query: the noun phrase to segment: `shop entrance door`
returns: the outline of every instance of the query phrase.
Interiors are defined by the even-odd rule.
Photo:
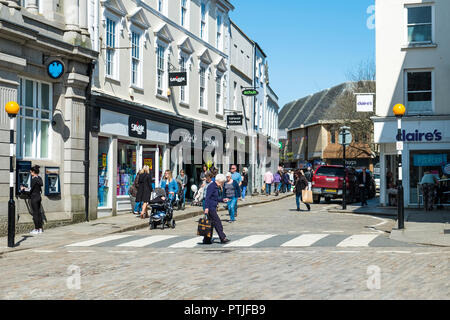
[[[155,188],[159,187],[160,174],[159,161],[159,149],[155,148],[143,148],[142,156],[142,160],[143,166],[147,165],[149,166],[153,181],[152,180],[153,186]]]

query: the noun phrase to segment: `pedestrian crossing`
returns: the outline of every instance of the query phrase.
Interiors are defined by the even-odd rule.
[[[289,234],[284,235],[268,234],[246,235],[229,235],[232,241],[224,245],[221,244],[218,238],[215,238],[213,245],[207,246],[202,244],[203,237],[190,237],[178,235],[157,235],[149,236],[127,235],[112,235],[70,244],[66,246],[71,248],[78,247],[98,247],[139,248],[155,248],[188,249],[216,247],[227,248],[289,248],[322,247],[352,248],[375,247],[402,247],[415,246],[410,244],[392,240],[382,235],[376,234],[360,234],[350,235],[322,233],[318,234],[309,233],[298,235]]]

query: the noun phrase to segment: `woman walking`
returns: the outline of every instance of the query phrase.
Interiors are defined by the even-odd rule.
[[[143,169],[143,174],[140,174],[139,179],[139,186],[136,201],[139,202],[143,202],[141,214],[140,215],[141,219],[144,219],[148,217],[147,211],[148,207],[148,203],[150,202],[151,198],[151,194],[153,190],[152,185],[152,175],[150,171],[149,166],[145,165]]]
[[[208,217],[211,222],[212,226],[218,234],[222,244],[228,243],[230,240],[228,239],[223,231],[223,227],[220,219],[217,213],[218,202],[227,202],[227,199],[219,198],[219,188],[222,188],[226,179],[224,175],[218,174],[215,179],[215,182],[211,182],[208,187],[206,193],[205,209],[205,213]],[[203,244],[212,244],[212,232],[210,237],[204,237]]]
[[[185,204],[186,196],[186,189],[188,181],[188,177],[189,176],[185,175],[185,171],[182,169],[180,172],[180,173],[177,178],[177,180],[181,182],[181,184],[183,192],[183,204]]]
[[[248,170],[245,166],[243,169],[242,178],[243,176],[242,183],[241,187],[242,187],[241,197],[243,201],[245,200],[246,192],[248,185]]]
[[[225,192],[224,198],[228,199],[227,204],[230,217],[230,223],[235,222],[235,215],[237,207],[237,202],[241,195],[239,184],[234,180],[232,179],[232,175],[229,171],[226,175],[227,180],[224,186],[224,194]]]
[[[166,195],[170,200],[174,200],[175,196],[178,191],[178,185],[175,179],[173,179],[172,173],[170,170],[166,170],[163,178],[161,182],[161,188],[165,189],[166,193]]]
[[[33,220],[35,227],[36,228],[29,233],[34,234],[41,234],[43,231],[43,218],[41,210],[41,204],[42,200],[41,195],[43,183],[42,179],[39,175],[39,170],[40,166],[36,165],[31,168],[30,172],[32,177],[31,182],[30,190],[26,190],[22,185],[21,191],[30,196],[31,201],[31,205]]]
[[[301,211],[300,208],[300,201],[302,201],[302,190],[306,190],[308,186],[308,182],[303,173],[303,171],[298,171],[296,174],[295,187],[294,191],[296,195],[296,199],[297,211]],[[311,208],[309,204],[305,203],[308,210],[309,212]]]
[[[129,190],[131,203],[132,205],[133,214],[138,214],[141,212],[143,203],[136,200],[138,196],[139,192],[139,176],[145,172],[142,168],[136,175],[135,179],[132,186],[131,186]]]

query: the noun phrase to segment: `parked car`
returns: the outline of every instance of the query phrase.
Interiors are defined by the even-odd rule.
[[[380,175],[378,174],[374,174],[374,178],[376,186],[376,191],[379,192],[380,190]]]
[[[357,176],[363,171],[359,170],[353,170],[347,167],[345,172],[343,166],[324,165],[318,168],[314,174],[312,183],[313,199],[316,204],[320,203],[321,198],[324,197],[326,203],[330,203],[332,199],[343,199],[343,186],[344,176],[346,179],[346,203],[352,203],[358,201],[360,197],[356,180],[355,172]],[[368,198],[371,199],[376,196],[376,188],[375,181],[371,172],[367,169],[367,173],[371,182],[371,186],[368,192]]]
[[[330,203],[332,199],[343,198],[343,185],[344,177],[346,178],[347,192],[348,200],[351,193],[351,188],[354,188],[350,171],[347,167],[346,172],[343,166],[329,165],[324,165],[317,168],[313,176],[312,185],[313,199],[316,204],[320,203],[321,198],[324,197],[326,203]]]

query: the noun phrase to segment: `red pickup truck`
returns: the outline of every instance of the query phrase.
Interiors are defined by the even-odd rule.
[[[318,168],[315,173],[312,180],[312,185],[313,199],[316,204],[320,203],[321,197],[324,197],[326,203],[330,203],[332,199],[343,199],[343,187],[344,175],[346,179],[347,198],[346,199],[347,203],[352,203],[356,201],[360,201],[360,196],[357,181],[357,177],[361,172],[361,170],[351,170],[351,168],[347,168],[345,173],[343,166],[330,165],[326,165]],[[376,186],[371,172],[367,170],[367,174],[371,180],[370,187],[367,191],[368,200],[376,197]]]
[[[349,174],[348,168],[344,173],[344,167],[342,166],[325,165],[318,168],[314,174],[312,181],[312,185],[313,199],[316,204],[320,203],[321,197],[324,197],[326,203],[330,203],[332,199],[343,198],[343,182],[344,176],[346,177],[347,191],[347,199],[348,199],[353,186],[352,178]]]

